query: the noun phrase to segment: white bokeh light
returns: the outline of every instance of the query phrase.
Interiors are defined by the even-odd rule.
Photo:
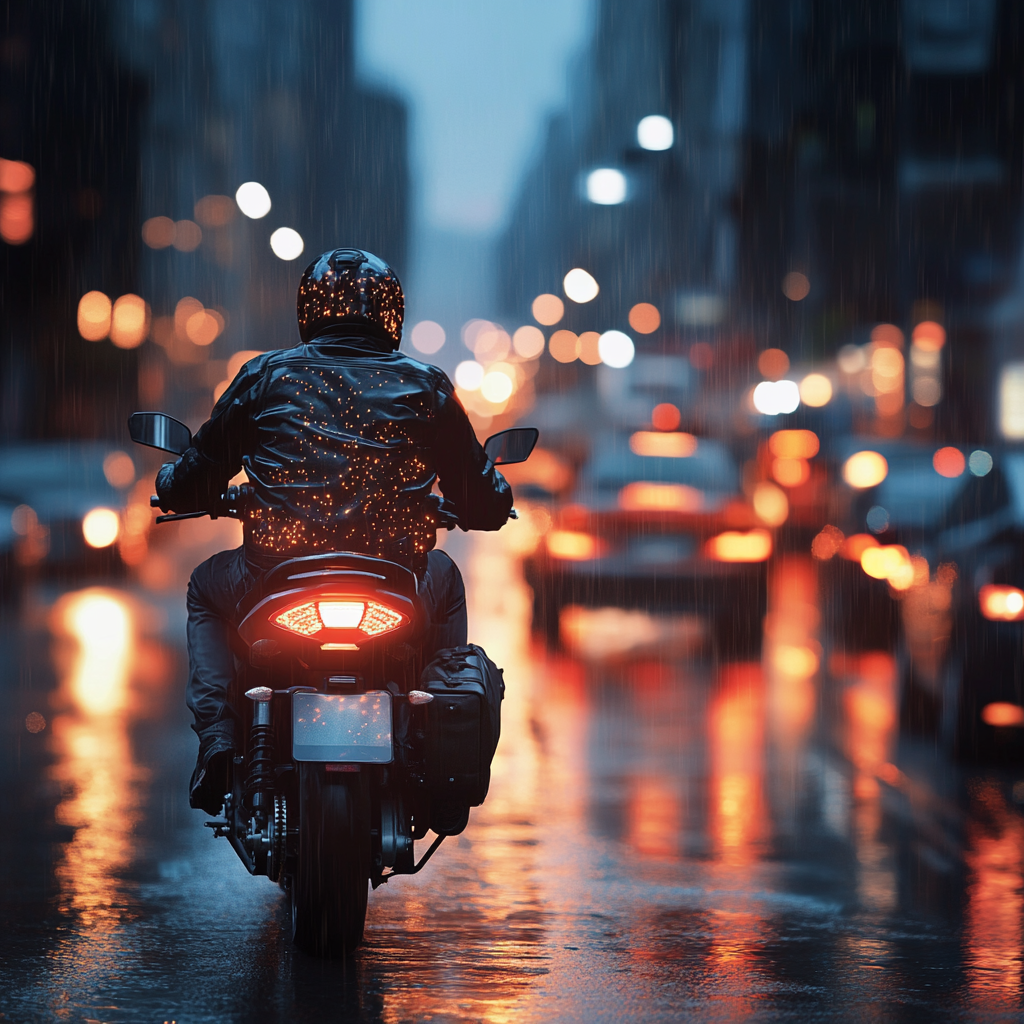
[[[650,151],[664,151],[670,149],[674,143],[674,129],[672,123],[668,118],[661,115],[649,115],[640,120],[637,127],[637,139],[641,148]]]
[[[270,246],[275,255],[286,261],[294,260],[303,253],[304,245],[302,237],[293,228],[281,227],[274,231],[270,237]]]
[[[271,200],[267,189],[258,182],[250,181],[240,185],[235,194],[236,203],[243,214],[251,219],[260,219],[267,215],[271,208]]]
[[[439,351],[444,345],[446,338],[445,332],[442,326],[434,321],[426,320],[418,322],[412,329],[411,338],[413,347],[421,353],[430,355]]]
[[[601,168],[591,171],[586,177],[586,196],[590,202],[601,205],[615,205],[623,203],[627,196],[627,179],[621,171],[613,168]]]
[[[599,285],[591,274],[580,268],[574,268],[567,273],[563,281],[563,288],[567,297],[573,301],[580,304],[588,302],[595,298],[599,292]]]
[[[507,401],[512,395],[514,388],[514,381],[505,373],[499,370],[492,370],[483,377],[480,388],[481,392],[486,400],[494,404],[500,404]]]
[[[458,364],[455,371],[455,382],[458,387],[466,391],[475,391],[479,389],[484,377],[484,367],[474,360],[467,360]]]
[[[775,382],[764,381],[757,385],[753,393],[753,405],[758,412],[764,415],[776,415],[794,412],[800,404],[800,392],[796,382],[789,380],[780,380]]]
[[[632,363],[635,352],[634,344],[630,337],[621,331],[611,330],[602,333],[598,341],[598,353],[603,363],[612,368],[625,368]]]

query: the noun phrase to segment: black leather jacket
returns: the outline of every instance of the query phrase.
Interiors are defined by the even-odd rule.
[[[263,568],[286,558],[335,549],[367,553],[421,570],[436,538],[438,500],[431,492],[436,479],[464,529],[496,530],[505,523],[512,505],[511,488],[485,455],[446,375],[439,369],[391,351],[388,342],[350,324],[329,329],[307,344],[263,354],[244,365],[194,438],[194,447],[158,473],[157,492],[164,511],[188,512],[211,507],[243,465],[253,489],[243,519],[246,557]]]

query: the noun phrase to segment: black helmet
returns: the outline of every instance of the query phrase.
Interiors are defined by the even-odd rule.
[[[309,342],[326,327],[341,323],[355,323],[370,326],[379,337],[392,343],[393,350],[397,350],[401,340],[404,311],[404,295],[398,276],[383,260],[367,251],[355,249],[338,249],[324,253],[307,267],[300,281],[297,298],[298,331],[303,342]]]

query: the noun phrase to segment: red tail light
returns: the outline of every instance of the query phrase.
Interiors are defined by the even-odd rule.
[[[406,621],[405,615],[379,602],[336,598],[305,602],[277,614],[273,621],[278,625],[303,637],[313,637],[325,632],[358,630],[366,637],[376,637],[396,629]],[[350,650],[350,645],[344,644],[339,646]],[[334,649],[340,645],[330,644]]]
[[[1024,591],[1016,587],[1005,585],[995,585],[989,584],[981,587],[978,594],[980,609],[985,618],[995,621],[1019,621],[1024,619]]]

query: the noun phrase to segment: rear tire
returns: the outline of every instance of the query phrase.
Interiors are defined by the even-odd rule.
[[[291,888],[293,942],[300,949],[314,956],[336,958],[351,955],[361,944],[367,906],[371,848],[368,796],[362,774],[327,773],[323,764],[299,764],[299,829],[297,858]]]

